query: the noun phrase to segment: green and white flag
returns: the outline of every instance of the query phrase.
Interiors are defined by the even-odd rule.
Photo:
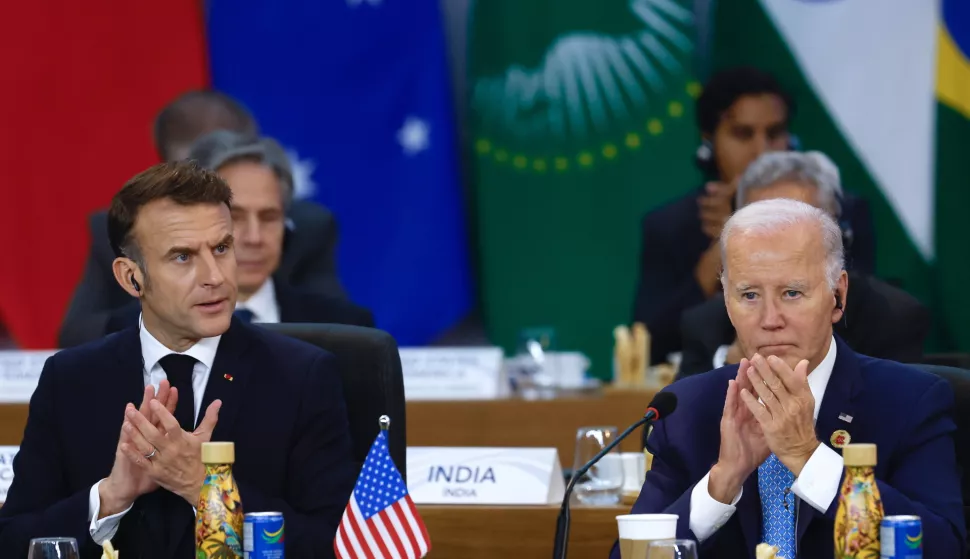
[[[970,236],[964,222],[970,206],[970,68],[966,62],[970,44],[970,3],[961,0],[755,0],[719,1],[713,13],[714,38],[711,51],[717,68],[747,63],[775,73],[794,89],[801,108],[793,126],[806,148],[822,150],[832,156],[841,170],[844,188],[867,197],[873,207],[877,234],[877,275],[897,282],[931,306],[936,325],[935,348],[970,350],[970,309],[966,287],[970,281],[970,257],[965,245]]]
[[[692,0],[481,0],[473,7],[469,61],[470,113],[483,309],[491,338],[508,349],[515,346],[519,329],[536,326],[554,326],[558,347],[585,351],[592,358],[594,373],[609,376],[613,327],[630,320],[638,265],[639,221],[647,209],[700,185],[700,174],[693,168],[693,154],[698,142],[692,107],[700,87],[693,77],[695,32]]]

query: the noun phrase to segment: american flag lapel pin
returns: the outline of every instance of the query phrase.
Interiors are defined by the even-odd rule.
[[[843,412],[839,414],[838,418],[843,421],[847,423],[851,423],[854,417],[850,415]]]
[[[224,378],[229,381],[233,381],[233,376],[229,374],[224,374]]]

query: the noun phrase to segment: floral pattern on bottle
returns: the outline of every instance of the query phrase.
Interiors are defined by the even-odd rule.
[[[872,467],[846,467],[846,473],[839,494],[839,505],[836,516],[834,533],[835,545],[835,559],[880,559],[880,527],[884,513],[880,495]]]
[[[196,525],[196,559],[239,559],[243,558],[242,539],[244,515],[240,495],[232,474],[231,464],[205,464],[206,474],[197,510]]]

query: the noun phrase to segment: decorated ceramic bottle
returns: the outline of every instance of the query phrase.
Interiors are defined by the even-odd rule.
[[[205,478],[197,506],[196,529],[196,559],[239,559],[243,558],[242,541],[244,514],[237,485],[232,475],[232,466],[234,462],[234,446],[232,442],[209,442],[202,445],[202,460],[205,466]]]
[[[848,444],[843,449],[844,464],[846,471],[839,495],[839,505],[836,513],[834,534],[835,552],[835,559],[861,559],[878,558],[880,554],[880,527],[884,512],[874,473],[874,468],[877,462],[876,444]]]

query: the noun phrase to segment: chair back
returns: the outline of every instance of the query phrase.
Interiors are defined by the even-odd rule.
[[[386,415],[392,420],[388,432],[390,456],[406,482],[406,433],[405,400],[402,367],[396,342],[390,334],[378,329],[336,324],[280,323],[259,325],[272,331],[301,340],[333,353],[338,363],[349,420],[354,458],[360,468],[380,430],[379,417]]]
[[[970,532],[970,370],[940,365],[926,364],[918,364],[918,368],[946,379],[950,384],[953,390],[955,399],[954,412],[954,418],[957,428],[954,439],[957,463],[961,471],[961,482],[965,521]]]

